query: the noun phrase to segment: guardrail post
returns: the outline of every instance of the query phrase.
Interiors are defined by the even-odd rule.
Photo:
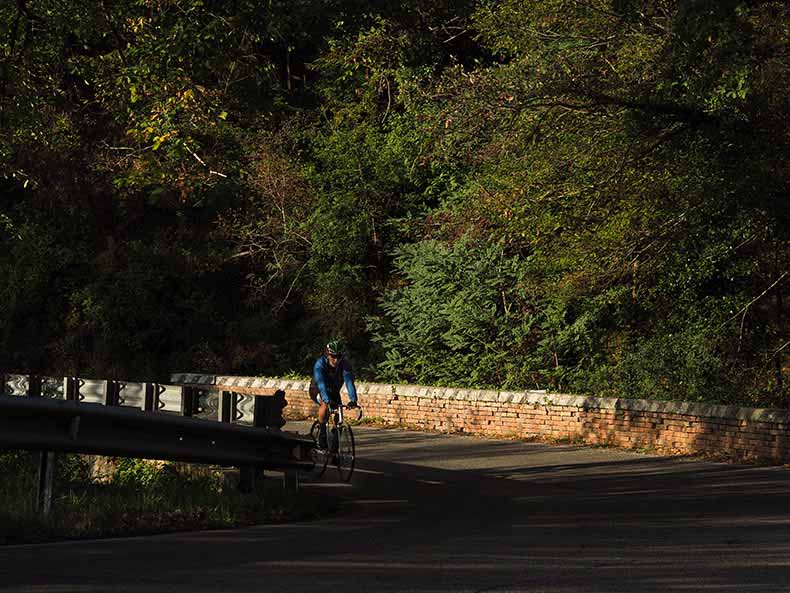
[[[41,450],[38,454],[38,487],[37,492],[36,507],[39,512],[46,516],[50,513],[52,505],[52,500],[54,485],[54,470],[56,462],[56,457],[54,452],[45,450]],[[28,378],[28,385],[27,396],[33,398],[40,398],[42,395],[42,382],[40,376],[30,375]]]
[[[41,377],[33,375],[30,375],[28,379],[28,397],[40,397],[42,394],[42,384]]]
[[[37,500],[37,510],[45,516],[49,515],[51,511],[54,485],[54,473],[56,462],[56,456],[54,452],[48,451],[41,451],[39,455],[38,485]]]
[[[116,405],[120,406],[125,405],[126,401],[123,395],[123,392],[126,388],[126,383],[121,381],[115,381],[116,387],[117,385],[116,392]]]
[[[64,379],[65,385],[64,391],[66,400],[79,402],[83,399],[79,389],[84,385],[84,381],[77,377],[67,377]]]
[[[106,380],[105,405],[112,406],[122,406],[125,402],[122,393],[126,386],[124,382],[116,380]]]
[[[119,397],[119,385],[117,381],[113,380],[105,380],[105,405],[110,406],[114,406],[118,405]]]
[[[218,408],[218,421],[230,423],[235,416],[236,406],[236,393],[229,391],[222,391],[220,395],[220,400]]]
[[[265,426],[267,407],[266,403],[264,400],[264,396],[256,396],[254,400],[253,417],[253,426],[257,427],[261,427]]]
[[[192,417],[197,410],[198,405],[198,389],[191,386],[182,386],[181,391],[181,415],[185,417]]]
[[[144,406],[144,411],[149,412],[157,411],[160,409],[159,396],[165,391],[165,387],[157,383],[144,383],[144,390],[145,397]]]

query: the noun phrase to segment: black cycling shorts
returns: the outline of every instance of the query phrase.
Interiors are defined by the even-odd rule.
[[[320,405],[323,401],[321,397],[320,392],[317,386],[314,381],[311,381],[309,389],[309,395],[312,400],[316,403]],[[336,407],[341,403],[340,392],[332,393],[330,390],[330,403],[331,407]]]

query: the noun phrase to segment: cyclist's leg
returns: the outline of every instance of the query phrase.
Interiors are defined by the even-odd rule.
[[[318,421],[320,426],[319,430],[318,445],[320,449],[328,449],[327,438],[327,425],[329,417],[329,406],[319,399]]]
[[[333,452],[337,451],[338,436],[336,423],[334,420],[331,429],[331,434],[328,438],[329,449]],[[332,414],[332,410],[336,410],[341,405],[341,401],[339,391],[334,393],[330,393],[330,400],[328,417]]]
[[[323,402],[318,389],[314,382],[312,380],[309,389],[309,397],[319,406],[318,415],[319,431],[317,441],[319,449],[327,449],[327,433],[326,429],[329,416],[329,408],[326,403]]]

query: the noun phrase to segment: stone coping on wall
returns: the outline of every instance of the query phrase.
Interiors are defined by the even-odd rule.
[[[434,387],[397,384],[385,384],[361,382],[356,384],[359,395],[382,395],[402,397],[427,398],[508,404],[572,407],[587,410],[601,409],[674,414],[755,422],[782,423],[790,424],[790,409],[755,408],[704,403],[583,396],[548,392],[543,390],[508,391]],[[190,373],[178,373],[171,376],[171,382],[177,384],[200,385],[211,385],[218,389],[243,388],[246,392],[278,390],[305,391],[309,389],[309,380],[293,380],[269,377],[254,377],[230,376]]]

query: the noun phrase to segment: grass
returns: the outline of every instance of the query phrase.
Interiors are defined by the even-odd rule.
[[[110,537],[284,522],[316,518],[332,511],[323,500],[306,491],[291,492],[283,490],[282,479],[266,478],[254,494],[243,495],[237,490],[235,480],[224,472],[207,470],[192,472],[173,464],[155,464],[138,460],[120,459],[108,475],[93,475],[93,466],[85,456],[61,455],[58,461],[52,512],[47,518],[35,510],[37,456],[25,451],[0,454],[0,544],[29,543],[67,539]]]

